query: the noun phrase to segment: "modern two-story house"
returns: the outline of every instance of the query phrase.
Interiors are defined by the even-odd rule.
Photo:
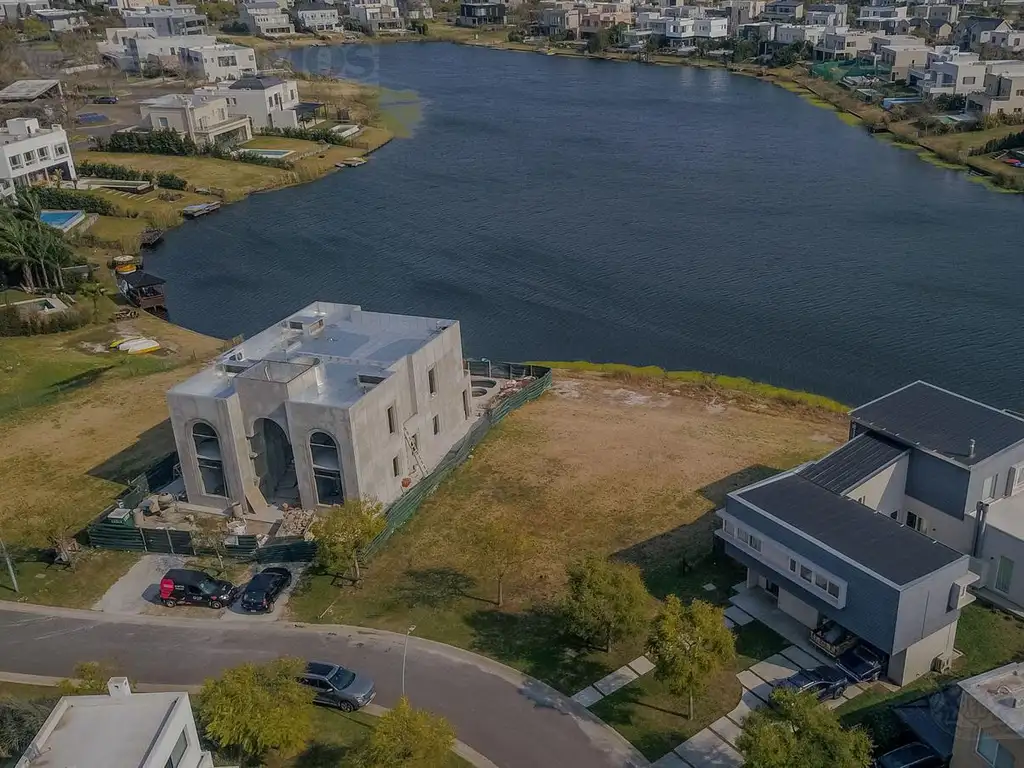
[[[779,608],[812,628],[830,620],[887,655],[889,678],[904,683],[951,658],[959,609],[971,600],[967,586],[1016,605],[1024,605],[1024,575],[1014,570],[1024,558],[1024,418],[919,380],[851,411],[850,441],[818,461],[730,494],[721,515],[724,527],[716,534],[726,542],[727,553],[748,567],[748,586],[759,586],[777,597]]]
[[[284,504],[310,510],[351,499],[370,498],[387,505],[428,474],[470,428],[473,415],[469,374],[464,370],[459,323],[455,321],[363,311],[358,305],[315,302],[226,352],[213,365],[168,391],[167,399],[188,503],[220,514],[235,504],[262,519],[272,518]]]

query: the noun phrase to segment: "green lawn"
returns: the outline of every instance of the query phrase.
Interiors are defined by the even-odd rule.
[[[736,673],[784,649],[789,643],[766,627],[756,622],[737,629],[737,658],[732,666],[709,681],[705,691],[695,698],[695,717],[688,717],[686,699],[674,695],[651,673],[595,704],[590,710],[614,728],[651,760],[655,761],[736,707],[740,699],[741,689]]]
[[[893,705],[910,701],[953,682],[1021,659],[1024,655],[1024,621],[997,609],[976,602],[963,610],[959,621],[956,646],[964,655],[949,674],[929,674],[893,693],[877,685],[839,708],[838,712],[845,726],[861,725],[869,730],[878,751],[882,751],[898,739],[902,727],[890,710]]]
[[[139,557],[136,553],[100,550],[85,550],[78,556],[74,572],[63,566],[55,566],[41,560],[32,552],[21,553],[16,559],[15,568],[20,592],[15,592],[5,564],[0,563],[0,600],[16,601],[76,608],[89,608],[104,594],[111,584],[123,575]]]

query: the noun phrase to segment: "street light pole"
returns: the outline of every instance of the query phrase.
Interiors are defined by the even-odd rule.
[[[403,653],[401,686],[402,690],[402,698],[404,699],[406,695],[406,688],[405,684],[406,674],[406,662],[409,640],[410,636],[415,630],[417,626],[413,625],[407,629]]]
[[[15,593],[19,593],[20,591],[12,561],[9,553],[2,539],[0,539],[0,556],[2,556],[5,561],[12,584],[13,590]]]

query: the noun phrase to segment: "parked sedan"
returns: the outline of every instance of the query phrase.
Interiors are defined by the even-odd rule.
[[[922,743],[914,742],[901,747],[877,758],[874,763],[875,768],[940,768],[944,762],[932,749]]]
[[[246,586],[241,599],[241,609],[251,612],[268,612],[273,610],[275,600],[286,587],[291,583],[292,575],[288,569],[280,567],[268,567],[253,577]]]
[[[119,100],[117,96],[100,96],[96,97],[91,101],[95,104],[117,104]]]
[[[306,671],[299,681],[315,690],[315,703],[333,707],[347,713],[368,705],[376,695],[374,682],[369,678],[359,675],[339,665],[321,662],[307,662]]]
[[[839,656],[837,663],[839,667],[849,678],[854,683],[875,681],[880,677],[883,666],[882,657],[869,647],[865,645],[857,645]]]
[[[820,666],[812,669],[802,670],[780,682],[776,687],[777,689],[793,691],[799,693],[812,693],[820,700],[840,698],[849,684],[845,674],[839,669],[829,666]]]

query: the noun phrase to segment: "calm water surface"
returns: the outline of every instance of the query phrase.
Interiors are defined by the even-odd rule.
[[[495,359],[590,359],[722,372],[827,394],[847,402],[862,401],[918,377],[1006,406],[1024,407],[1022,199],[989,191],[960,174],[929,165],[781,89],[725,72],[594,62],[436,44],[373,48],[319,49],[294,54],[299,65],[415,90],[422,97],[422,117],[410,139],[392,142],[361,169],[348,169],[319,182],[255,197],[173,231],[147,265],[168,280],[171,319],[199,331],[223,337],[253,333],[313,299],[359,303],[368,309],[461,319],[467,354]]]

